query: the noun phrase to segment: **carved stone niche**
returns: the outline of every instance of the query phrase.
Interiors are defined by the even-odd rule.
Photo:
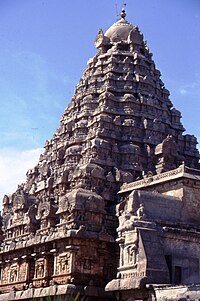
[[[19,278],[19,267],[18,263],[15,263],[11,265],[9,271],[9,276],[8,280],[9,278],[9,283],[11,283],[18,282]]]
[[[157,158],[157,162],[156,169],[157,174],[171,170],[176,168],[178,163],[178,147],[172,136],[167,136],[167,138],[163,140],[163,142],[157,145],[155,149],[155,154]]]
[[[9,263],[5,263],[5,265],[2,261],[1,266],[1,275],[0,284],[3,285],[8,283],[9,279]]]
[[[121,245],[122,250],[121,251],[122,259],[121,257],[121,262],[123,262],[123,266],[131,266],[132,270],[133,269],[137,267],[137,261],[138,243],[138,235],[137,230],[134,230],[129,232],[124,235],[124,243],[125,244]]]
[[[27,279],[29,275],[28,276],[29,271],[29,267],[28,258],[25,254],[24,256],[21,257],[26,257],[22,260],[24,261],[20,261],[19,272],[19,280],[25,282],[26,282]]]
[[[116,206],[117,215],[119,219],[119,227],[117,228],[118,236],[117,242],[118,242],[120,249],[120,261],[118,271],[118,278],[122,277],[121,276],[121,271],[125,269],[136,269],[137,267],[138,240],[138,233],[135,227],[135,221],[143,218],[144,214],[144,209],[142,205],[136,210],[134,205],[131,200],[125,200],[125,201]]]
[[[69,282],[70,281],[70,277],[72,262],[72,254],[69,253],[71,252],[63,252],[65,253],[58,254],[55,256],[54,261],[54,272],[53,279],[59,284],[65,284]]]
[[[44,278],[45,276],[45,259],[41,258],[37,260],[36,259],[35,269],[35,273],[34,278],[37,279]]]
[[[17,262],[15,257],[15,261],[7,263],[2,265],[1,274],[1,283],[2,285],[7,284],[16,285],[14,286],[18,289],[23,289],[23,287],[26,283],[28,271],[28,263],[25,258],[25,261],[24,259],[19,261],[17,259]]]
[[[58,209],[56,213],[57,214],[60,216],[60,224],[67,223],[74,219],[74,204],[69,202],[67,195],[66,196],[65,192],[62,192],[59,198],[59,202]]]
[[[35,271],[33,281],[33,286],[35,287],[39,287],[46,286],[47,284],[47,266],[47,262],[46,258],[38,258],[40,259],[36,259],[35,264]]]
[[[40,221],[40,229],[44,229],[49,228],[54,226],[56,222],[55,219],[55,214],[56,208],[54,203],[53,205],[51,201],[48,197],[40,200],[38,207],[38,209],[36,219]]]
[[[24,213],[25,213],[27,204],[27,196],[23,190],[23,188],[19,186],[17,190],[13,195],[13,206],[12,204],[14,214],[13,219],[15,221],[16,221],[22,218]]]
[[[62,253],[64,254],[60,254],[57,258],[57,265],[56,274],[65,274],[70,272],[70,253]]]
[[[35,211],[34,198],[29,196],[28,194],[24,192],[23,187],[19,186],[17,190],[14,194],[9,197],[4,195],[3,204],[4,208],[3,209],[3,225],[4,225],[3,229],[5,233],[6,238],[9,239],[17,237],[24,235],[28,235],[31,232],[35,230]]]

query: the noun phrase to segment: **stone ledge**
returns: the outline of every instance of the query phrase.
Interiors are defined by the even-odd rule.
[[[22,291],[15,291],[14,289],[9,293],[0,294],[0,301],[7,301],[20,300],[35,299],[50,296],[72,295],[71,294],[75,295],[79,293],[88,297],[103,297],[107,299],[113,299],[113,294],[112,292],[108,292],[102,287],[98,287],[90,285],[84,287],[71,284],[67,284],[65,285],[53,285],[49,287],[39,288],[30,288],[26,290]]]
[[[152,284],[151,286],[153,289],[155,293],[156,299],[158,301],[174,301],[181,300],[186,301],[195,300],[199,300],[200,296],[200,284],[186,285],[162,285]]]
[[[0,295],[0,301],[22,300],[24,300],[43,297],[49,296],[70,294],[75,293],[81,290],[80,288],[72,284],[68,284],[66,285],[60,285],[58,286],[54,285],[49,287],[41,288],[30,288],[26,290],[22,291],[16,291],[14,290],[9,293],[1,294]]]
[[[115,279],[111,281],[106,285],[105,290],[108,291],[120,291],[133,289],[137,289],[142,288],[146,285],[147,281],[147,277],[140,277],[133,279],[134,278],[122,279]]]

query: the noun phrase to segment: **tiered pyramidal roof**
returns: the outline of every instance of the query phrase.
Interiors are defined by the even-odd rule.
[[[111,26],[105,33],[100,29],[95,41],[97,53],[88,63],[83,75],[76,87],[73,98],[64,112],[58,129],[51,140],[46,142],[44,151],[36,167],[28,171],[26,183],[18,187],[17,191],[12,196],[5,196],[3,202],[3,233],[2,256],[9,254],[9,262],[21,255],[20,251],[23,247],[28,256],[31,247],[44,245],[41,258],[37,257],[33,270],[44,264],[48,261],[45,256],[46,248],[54,248],[57,240],[66,242],[57,244],[57,254],[63,254],[63,246],[72,245],[74,237],[81,250],[86,250],[86,246],[79,242],[77,237],[86,237],[97,243],[91,246],[88,256],[84,255],[83,260],[87,274],[82,270],[81,261],[84,251],[75,251],[69,248],[70,260],[75,256],[77,264],[66,271],[65,278],[72,282],[85,282],[86,278],[90,279],[96,265],[101,265],[95,270],[98,284],[111,279],[114,265],[111,251],[107,253],[108,247],[101,250],[104,260],[97,263],[99,256],[95,250],[99,247],[98,242],[102,240],[113,244],[113,236],[116,226],[116,222],[112,208],[118,201],[117,193],[121,185],[138,179],[149,173],[153,174],[165,172],[177,167],[184,161],[188,167],[199,169],[199,154],[196,147],[197,141],[193,135],[183,135],[184,129],[180,121],[181,115],[173,106],[168,91],[160,78],[161,74],[156,68],[150,52],[138,28],[126,21],[124,9],[121,15],[121,19]],[[60,268],[51,273],[47,277],[45,273],[41,276],[35,272],[26,279],[17,281],[33,282],[36,287],[41,283],[38,279],[46,282],[53,278],[58,284],[63,282],[59,278],[62,273]],[[15,277],[20,277],[20,272],[9,280],[5,278],[3,284],[16,281]],[[54,241],[54,247],[48,247],[45,243]],[[104,269],[108,262],[111,266],[109,271]],[[18,256],[8,253],[14,250],[18,252]],[[35,248],[34,255],[41,251],[39,247]],[[4,268],[9,270],[10,262]],[[71,237],[71,241],[65,241]],[[20,270],[20,264],[16,267]]]
[[[125,12],[122,12],[122,18],[108,29],[105,34],[100,29],[95,41],[98,52],[94,58],[90,59],[82,77],[76,88],[73,98],[62,116],[60,126],[51,140],[46,142],[45,150],[36,169],[29,172],[27,182],[25,187],[28,192],[40,193],[40,187],[48,187],[50,182],[54,193],[58,186],[58,178],[65,177],[65,181],[63,185],[63,192],[80,188],[95,191],[106,200],[111,201],[121,183],[134,180],[149,171],[153,173],[165,171],[176,167],[184,160],[186,165],[194,168],[198,168],[199,155],[196,146],[197,142],[195,136],[183,135],[184,129],[180,121],[181,115],[173,106],[169,98],[169,93],[160,78],[160,73],[156,68],[150,52],[138,28],[125,21]],[[165,154],[166,148],[170,148],[169,156],[174,157],[169,160],[162,158]]]

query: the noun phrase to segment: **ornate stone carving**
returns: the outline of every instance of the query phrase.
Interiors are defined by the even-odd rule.
[[[140,204],[139,208],[138,208],[136,213],[138,218],[140,219],[144,219],[146,217],[144,208],[143,204]]]
[[[18,281],[19,271],[19,267],[17,263],[16,264],[12,264],[10,267],[9,272],[9,282],[14,283],[12,282],[16,282]]]
[[[43,258],[39,258],[41,259],[36,260],[35,267],[35,273],[34,278],[37,279],[45,277],[45,260]]]
[[[57,258],[56,273],[57,275],[66,274],[70,272],[70,253],[64,253],[60,254]]]
[[[2,268],[1,273],[0,292],[9,294],[12,286],[15,286],[16,296],[21,296],[25,299],[32,299],[31,295],[20,295],[23,288],[28,287],[29,292],[44,293],[43,287],[49,285],[49,281],[55,281],[58,286],[54,290],[51,282],[51,292],[65,295],[72,284],[89,291],[92,299],[105,298],[100,293],[108,282],[117,274],[117,261],[119,257],[118,276],[115,283],[122,296],[127,289],[145,292],[145,284],[148,278],[149,283],[169,282],[169,270],[175,270],[175,261],[162,254],[162,242],[165,250],[171,254],[170,244],[165,237],[170,236],[171,241],[177,241],[175,234],[177,226],[186,223],[186,231],[189,224],[196,224],[193,235],[198,237],[199,171],[199,153],[196,147],[197,141],[193,135],[183,135],[184,129],[180,121],[181,113],[174,109],[169,96],[169,92],[164,86],[147,45],[138,28],[127,22],[124,10],[120,19],[104,33],[100,29],[95,41],[98,52],[88,63],[83,75],[76,87],[75,92],[61,119],[59,127],[51,139],[45,143],[45,148],[36,167],[28,171],[26,183],[18,187],[17,191],[10,196],[4,196],[3,203],[1,249],[0,255]],[[151,191],[159,188],[165,196],[159,197]],[[120,257],[115,244],[116,228],[118,235],[117,242],[120,248]],[[168,187],[172,184],[178,186],[173,191]],[[19,298],[9,295],[10,299]],[[135,189],[143,192],[131,192]],[[143,299],[135,296],[133,291],[133,298]],[[188,191],[183,190],[186,184]],[[164,229],[163,223],[168,223]],[[191,193],[191,186],[195,193]]]

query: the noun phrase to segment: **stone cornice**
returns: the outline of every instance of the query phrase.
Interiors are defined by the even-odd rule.
[[[143,187],[152,186],[174,180],[175,179],[182,178],[186,178],[195,180],[200,181],[200,173],[198,170],[189,168],[184,165],[186,164],[181,164],[178,168],[159,174],[160,175],[149,176],[137,181],[126,184],[128,183],[126,183],[122,185],[120,191],[118,192],[119,194],[130,191],[143,188]]]

